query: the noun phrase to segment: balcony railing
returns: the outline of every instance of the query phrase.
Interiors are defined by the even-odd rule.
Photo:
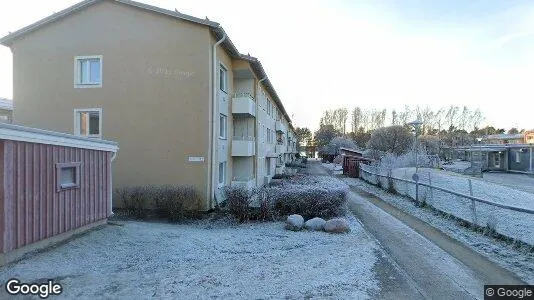
[[[255,154],[255,138],[251,136],[234,136],[232,139],[232,156],[239,156],[243,157],[254,156]]]
[[[255,137],[253,136],[233,136],[233,138],[232,139],[236,141],[255,141]]]
[[[248,92],[238,92],[234,93],[234,98],[248,97],[249,98],[253,100],[254,102],[254,98],[252,94]]]
[[[235,93],[232,102],[232,113],[235,114],[242,114],[249,115],[254,117],[256,112],[256,105],[253,97],[250,93],[246,92],[241,92],[239,93]]]

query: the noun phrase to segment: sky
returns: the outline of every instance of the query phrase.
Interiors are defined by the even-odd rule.
[[[356,106],[371,109],[402,110],[405,105],[428,107],[435,109],[455,105],[481,109],[485,119],[482,125],[489,124],[501,128],[534,128],[534,1],[496,0],[290,0],[261,1],[247,0],[210,1],[206,0],[142,0],[142,2],[203,18],[206,17],[221,24],[241,53],[246,53],[259,58],[293,122],[294,126],[317,129],[323,110],[345,107],[350,110]],[[0,37],[76,3],[71,0],[56,0],[40,1],[19,0],[0,3]],[[12,98],[12,58],[10,49],[0,45],[0,97]]]

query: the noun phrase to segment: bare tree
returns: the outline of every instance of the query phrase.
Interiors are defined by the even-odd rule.
[[[352,132],[357,133],[362,126],[363,126],[362,121],[363,123],[362,112],[362,111],[360,107],[355,107],[352,112],[351,124],[352,128]]]
[[[393,109],[391,113],[391,125],[398,125],[398,117],[397,112]]]
[[[368,143],[368,148],[379,151],[392,153],[398,155],[407,152],[410,148],[413,142],[412,136],[409,130],[404,126],[398,125],[393,126],[383,127],[375,130],[371,135],[371,137]]]

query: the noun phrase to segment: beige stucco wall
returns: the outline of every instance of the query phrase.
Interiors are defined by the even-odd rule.
[[[63,132],[72,133],[74,128],[73,109],[98,107],[103,109],[102,135],[104,139],[118,141],[120,148],[118,155],[113,164],[113,183],[115,187],[154,184],[193,184],[206,198],[207,182],[209,112],[210,46],[211,35],[207,27],[194,24],[120,4],[105,1],[27,35],[13,44],[14,90],[16,109],[13,115],[15,123]],[[74,57],[79,55],[103,55],[103,84],[101,88],[74,88]],[[188,156],[204,157],[206,161],[193,163],[188,162]]]

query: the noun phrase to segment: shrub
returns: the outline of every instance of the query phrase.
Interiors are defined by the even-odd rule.
[[[250,219],[251,211],[251,205],[252,201],[255,191],[250,191],[245,188],[238,186],[229,186],[224,188],[228,209],[230,213],[234,218],[240,222],[245,222]]]
[[[287,162],[289,163],[285,163],[285,166],[289,168],[305,168],[307,167],[306,164],[295,162]]]
[[[281,174],[276,174],[271,178],[274,179],[287,179],[292,177],[292,175],[283,173]]]
[[[117,189],[116,193],[126,212],[130,216],[136,219],[145,219],[147,216],[147,208],[149,201],[146,191],[146,187],[124,187],[126,188]]]
[[[165,186],[153,187],[150,192],[150,196],[154,201],[156,211],[159,217],[165,218],[172,222],[178,221],[183,219],[188,211],[193,211],[198,209],[198,204],[200,200],[200,196],[194,187],[188,186],[175,186],[167,185]]]
[[[143,186],[127,187],[116,190],[116,194],[122,203],[128,215],[137,219],[147,219],[149,210],[155,207],[155,212],[158,217],[166,218],[170,221],[176,221],[182,219],[187,211],[196,211],[200,202],[200,194],[192,186],[175,186],[167,185],[165,186]]]
[[[317,176],[301,176],[293,180],[284,181],[280,184],[266,189],[267,196],[274,209],[276,214],[281,215],[298,214],[302,215],[305,219],[316,217],[327,218],[338,216],[344,213],[347,191],[347,187],[335,179],[329,177],[325,178]]]

